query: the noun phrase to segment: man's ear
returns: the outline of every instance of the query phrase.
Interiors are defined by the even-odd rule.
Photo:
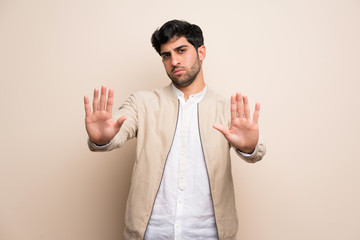
[[[203,45],[199,47],[197,51],[198,51],[199,60],[202,61],[205,59],[206,55],[206,47]]]

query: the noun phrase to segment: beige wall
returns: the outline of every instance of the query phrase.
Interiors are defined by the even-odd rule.
[[[163,86],[169,82],[162,66],[160,59],[152,48],[149,40],[153,31],[167,20],[178,18],[199,24],[204,32],[208,55],[204,65],[207,84],[227,96],[237,90],[248,94],[252,103],[261,101],[261,132],[267,143],[268,153],[262,162],[252,165],[233,158],[233,171],[236,184],[237,207],[240,225],[238,239],[247,240],[319,240],[360,239],[360,159],[358,155],[360,130],[360,101],[357,95],[360,89],[360,2],[347,0],[263,1],[160,1],[30,0],[0,0],[0,102],[1,106],[0,171],[0,240],[122,240],[124,210],[129,187],[136,141],[130,141],[124,148],[108,153],[93,153],[88,151],[84,126],[83,95],[91,95],[92,89],[105,84],[115,89],[117,107],[133,91]]]

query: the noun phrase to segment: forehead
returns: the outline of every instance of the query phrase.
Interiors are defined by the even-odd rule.
[[[192,44],[188,42],[186,38],[182,36],[183,37],[174,37],[167,42],[163,44],[161,44],[160,48],[160,52],[167,52],[176,49],[178,47],[183,45],[192,46]]]

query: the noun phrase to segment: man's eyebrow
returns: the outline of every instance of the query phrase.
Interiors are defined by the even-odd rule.
[[[189,47],[189,46],[185,44],[180,46],[179,46],[173,49],[176,50],[174,51],[181,49],[181,48],[185,48]],[[168,51],[164,51],[163,53],[162,51],[160,55],[162,56],[171,53]]]
[[[170,52],[166,51],[165,52],[161,52],[160,54],[161,56],[170,54]]]
[[[188,45],[182,45],[177,47],[173,50],[178,50],[185,47],[188,47]]]

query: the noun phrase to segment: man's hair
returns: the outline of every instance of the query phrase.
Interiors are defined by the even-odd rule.
[[[165,23],[161,28],[156,30],[153,34],[151,38],[151,42],[156,51],[161,55],[160,48],[162,44],[167,43],[170,39],[175,38],[185,37],[189,43],[190,43],[197,49],[204,44],[204,40],[201,28],[195,24],[191,24],[185,21],[177,20],[172,20]]]

